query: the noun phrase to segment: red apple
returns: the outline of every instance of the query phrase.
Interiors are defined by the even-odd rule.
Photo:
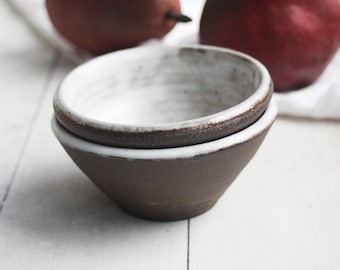
[[[98,0],[46,0],[46,7],[52,23],[60,34],[66,39],[77,46],[97,54],[105,53],[116,50],[135,46],[144,41],[151,38],[161,38],[169,32],[175,25],[177,21],[190,21],[189,18],[180,14],[180,5],[179,0]]]
[[[251,0],[207,0],[203,12],[200,25],[200,43],[232,48],[250,54],[265,64],[272,75],[276,91],[286,91],[303,87],[313,83],[322,73],[340,46],[340,2],[336,0],[261,0],[257,1]]]

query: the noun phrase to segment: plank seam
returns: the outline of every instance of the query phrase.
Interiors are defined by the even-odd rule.
[[[34,110],[30,125],[24,139],[23,144],[21,148],[19,153],[19,157],[15,165],[12,173],[9,179],[9,181],[5,189],[5,193],[0,201],[0,216],[2,211],[5,206],[18,171],[22,162],[29,141],[33,132],[35,125],[40,114],[43,102],[47,93],[46,89],[48,88],[57,66],[58,61],[60,57],[59,53],[55,52],[52,59],[49,64],[45,79],[43,83],[42,89],[40,94],[38,100],[36,107]]]
[[[190,270],[190,217],[187,222],[187,270]]]

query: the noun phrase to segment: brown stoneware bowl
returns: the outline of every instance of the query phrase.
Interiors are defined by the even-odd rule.
[[[100,189],[111,197],[121,208],[134,215],[153,220],[180,220],[202,214],[211,208],[252,158],[259,147],[272,124],[276,115],[276,106],[271,102],[268,108],[258,120],[243,130],[223,138],[208,142],[194,145],[171,148],[155,149],[142,149],[120,148],[94,143],[76,136],[66,130],[54,118],[52,125],[55,135],[69,155],[78,166]]]
[[[101,56],[82,65],[70,73],[61,84],[54,97],[54,107],[57,120],[69,131],[83,138],[99,143],[114,146],[136,148],[154,148],[175,147],[200,143],[221,138],[241,130],[257,120],[266,108],[272,94],[272,86],[270,77],[265,67],[256,60],[244,54],[227,49],[205,46],[178,47],[162,46],[151,46],[124,50]]]

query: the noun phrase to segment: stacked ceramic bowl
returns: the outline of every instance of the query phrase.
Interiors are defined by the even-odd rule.
[[[271,79],[265,67],[253,58],[235,51],[207,46],[161,47],[142,47],[115,52],[97,58],[78,67],[67,76],[57,90],[54,99],[55,116],[52,122],[54,133],[69,155],[78,166],[101,190],[107,194],[123,209],[137,216],[150,219],[163,220],[178,220],[198,215],[210,209],[217,201],[255,154],[276,116],[276,106],[271,102],[272,88]]]

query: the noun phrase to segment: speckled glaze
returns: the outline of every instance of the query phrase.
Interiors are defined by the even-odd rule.
[[[68,75],[57,90],[54,99],[54,106],[56,118],[67,130],[87,140],[113,146],[137,148],[157,148],[183,146],[214,140],[241,130],[258,119],[267,106],[272,94],[272,86],[270,76],[263,65],[247,55],[226,49],[206,46],[176,47],[160,46],[142,47],[119,51],[96,58],[77,68]]]
[[[97,144],[78,137],[69,132],[59,124],[57,120],[53,119],[52,126],[56,136],[68,154],[83,172],[104,192],[108,195],[123,209],[132,214],[143,218],[155,220],[178,220],[196,216],[205,212],[212,207],[251,159],[259,147],[272,124],[276,115],[276,106],[271,102],[264,114],[254,123],[243,130],[232,135],[210,142],[182,147],[158,149],[141,149],[119,148]]]

